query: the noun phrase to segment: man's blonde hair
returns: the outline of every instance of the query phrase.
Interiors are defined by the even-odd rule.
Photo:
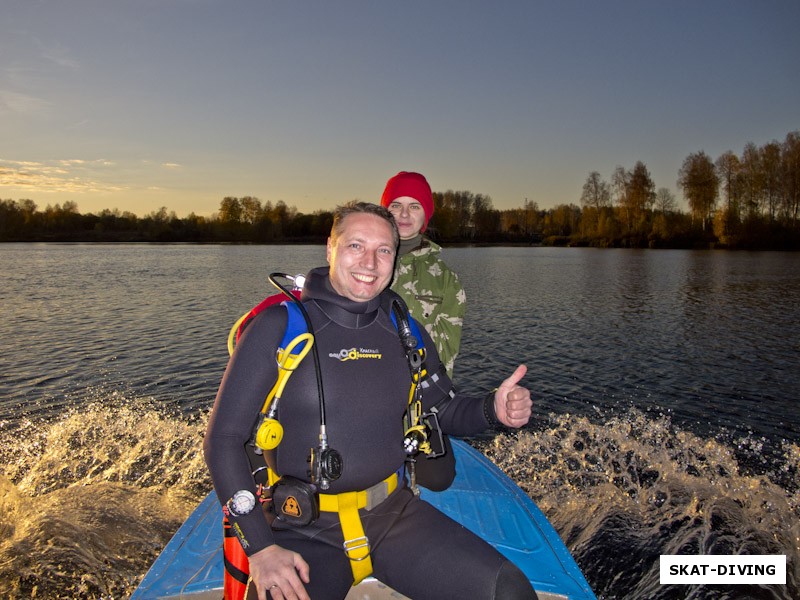
[[[331,239],[334,243],[338,237],[342,234],[346,217],[352,214],[362,213],[375,215],[387,221],[391,227],[394,245],[397,249],[400,237],[398,228],[393,216],[389,210],[379,205],[358,201],[352,201],[336,207],[334,211],[333,223],[331,231]]]

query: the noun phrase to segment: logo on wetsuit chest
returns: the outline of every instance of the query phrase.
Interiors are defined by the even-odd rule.
[[[342,362],[351,360],[372,359],[380,360],[382,357],[381,351],[376,349],[362,348],[351,348],[349,349],[342,349],[338,352],[333,352],[329,354],[329,358],[334,358]]]

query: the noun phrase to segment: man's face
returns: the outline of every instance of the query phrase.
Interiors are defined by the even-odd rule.
[[[396,250],[391,225],[383,218],[367,213],[355,213],[348,215],[341,223],[343,232],[334,239],[330,236],[327,243],[327,259],[330,266],[330,280],[335,291],[348,299],[360,302],[365,302],[379,295],[390,283],[393,273]]]
[[[411,197],[406,196],[395,199],[386,207],[393,215],[397,224],[401,239],[405,240],[413,238],[419,234],[425,223],[425,214],[424,209],[420,202]]]

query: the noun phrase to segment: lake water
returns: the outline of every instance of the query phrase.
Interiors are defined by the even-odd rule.
[[[800,598],[800,442],[800,254],[533,248],[447,248],[444,258],[460,275],[468,296],[468,312],[455,377],[458,387],[480,393],[493,387],[521,361],[530,367],[524,383],[534,392],[536,417],[522,435],[495,434],[473,441],[533,497],[568,544],[599,598]],[[126,598],[163,545],[211,486],[199,451],[205,420],[227,360],[226,336],[232,322],[273,290],[267,280],[269,272],[301,273],[324,262],[323,246],[245,246],[0,244],[0,337],[0,481],[4,543],[0,547],[0,596]],[[788,586],[659,586],[658,555],[677,554],[787,554]]]

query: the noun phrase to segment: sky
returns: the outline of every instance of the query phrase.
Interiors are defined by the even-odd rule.
[[[609,182],[617,165],[631,170],[637,161],[645,163],[657,188],[668,187],[686,207],[676,183],[682,162],[689,154],[703,150],[713,159],[729,149],[739,155],[749,141],[760,146],[800,129],[800,2],[792,0],[589,1],[311,0],[4,0],[0,5],[0,199],[32,199],[39,208],[74,201],[82,214],[114,208],[143,216],[164,207],[180,216],[214,214],[225,196],[255,196],[264,203],[282,201],[306,214],[354,199],[378,202],[386,180],[400,170],[420,171],[436,191],[456,190],[488,195],[497,210],[519,208],[529,199],[543,208],[579,202],[583,185],[592,170]]]

